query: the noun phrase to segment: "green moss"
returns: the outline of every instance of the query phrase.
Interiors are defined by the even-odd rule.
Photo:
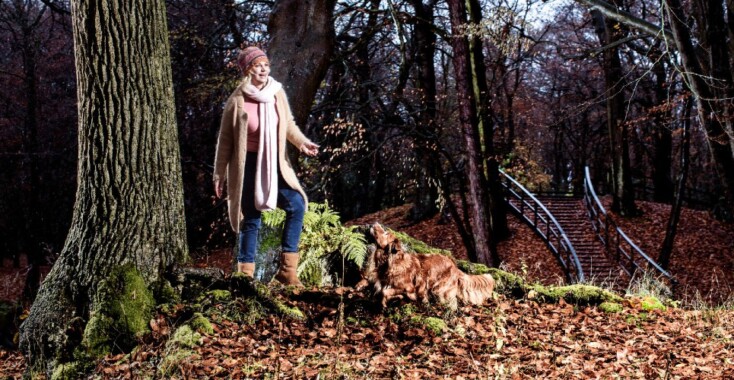
[[[207,291],[206,295],[212,302],[216,302],[218,303],[230,301],[232,297],[231,293],[227,290],[215,290]],[[239,272],[235,274],[245,276],[244,273],[239,273]]]
[[[179,310],[176,304],[167,303],[165,304],[158,305],[158,311],[163,314],[168,316],[172,316],[173,315]]]
[[[151,318],[156,303],[152,293],[140,273],[131,265],[120,269],[118,281],[123,286],[115,288],[119,291],[118,296],[109,303],[113,316],[121,316],[120,320],[124,325],[127,331],[133,333],[136,338],[148,331],[149,322]]]
[[[597,305],[606,302],[621,302],[622,298],[615,294],[606,290],[594,286],[579,284],[556,287],[547,287],[539,285],[533,285],[528,293],[528,298],[535,299],[543,302],[554,303],[562,299],[569,303],[579,305]]]
[[[165,378],[168,378],[176,372],[182,362],[196,355],[197,355],[192,349],[201,344],[202,337],[200,333],[196,331],[188,324],[184,324],[176,329],[169,339],[166,345],[163,356],[158,366],[159,373]],[[196,313],[194,319],[196,318]]]
[[[249,325],[252,325],[267,315],[265,308],[258,301],[253,298],[248,298],[243,301],[244,308],[236,308],[239,316],[238,321],[243,322]],[[244,313],[241,311],[244,310]]]
[[[51,380],[75,380],[80,378],[84,375],[85,371],[85,366],[77,362],[70,362],[57,365],[52,373]]]
[[[191,320],[189,322],[191,328],[200,333],[204,333],[210,335],[214,333],[213,327],[209,320],[200,313],[195,313]]]
[[[102,357],[112,352],[112,345],[110,333],[115,330],[115,323],[107,314],[100,312],[95,312],[91,314],[84,331],[82,344],[86,349],[85,353],[90,356],[96,358]]]
[[[514,298],[526,297],[539,302],[554,303],[562,299],[567,302],[578,305],[596,305],[606,302],[621,302],[622,298],[616,294],[598,287],[579,284],[564,286],[545,286],[537,284],[529,285],[521,276],[494,268],[490,268],[480,264],[460,260],[456,262],[460,269],[470,274],[481,274],[490,273],[495,280],[495,292]]]
[[[661,301],[654,297],[650,296],[646,296],[641,299],[641,306],[642,310],[646,311],[659,310],[663,311],[667,309],[666,308]]]
[[[176,330],[167,343],[167,346],[174,348],[191,348],[195,347],[200,344],[202,338],[201,334],[195,331],[187,324],[185,324],[176,329]]]
[[[48,377],[45,372],[44,372],[40,370],[34,370],[28,369],[28,373],[24,375],[24,378],[28,378],[30,380],[46,380],[49,378]]]
[[[277,308],[277,312],[285,317],[290,319],[301,320],[305,320],[306,318],[302,311],[296,307],[290,307],[284,304],[279,304],[279,307]]]
[[[154,289],[154,297],[159,304],[170,303],[177,303],[181,302],[181,297],[180,293],[175,290],[168,280],[161,280],[157,282],[151,287]]]
[[[411,321],[417,312],[417,307],[411,303],[407,303],[398,308],[392,308],[388,317],[391,320],[395,323],[398,323],[404,319],[404,318],[411,317]]]
[[[622,305],[616,302],[603,302],[597,307],[603,312],[612,314],[613,313],[618,313],[622,311],[623,309]]]
[[[469,274],[484,274],[489,273],[490,268],[485,265],[464,260],[457,260],[457,266],[463,271]]]
[[[253,281],[254,288],[258,299],[265,300],[270,304],[269,306],[279,314],[287,318],[299,320],[305,320],[306,318],[302,311],[301,311],[296,307],[290,307],[285,304],[274,297],[269,288],[265,284],[255,281]]]
[[[493,268],[488,268],[488,272],[495,280],[495,292],[517,298],[523,297],[528,292],[528,286],[523,277],[512,273]]]
[[[413,251],[419,254],[439,254],[448,256],[452,256],[450,251],[430,246],[429,245],[402,232],[391,230],[400,241],[408,247],[406,247],[409,251]]]
[[[147,286],[145,281],[135,267],[131,264],[127,264],[112,271],[109,277],[99,283],[88,322],[83,334],[82,345],[87,348],[87,353],[94,357],[98,357],[111,352],[115,349],[126,350],[131,349],[142,336],[149,330],[148,324],[152,316],[155,306],[155,300],[151,291]]]
[[[435,335],[439,335],[443,333],[447,328],[446,322],[442,319],[435,317],[427,317],[422,320],[422,324],[426,327],[426,329],[430,331]]]

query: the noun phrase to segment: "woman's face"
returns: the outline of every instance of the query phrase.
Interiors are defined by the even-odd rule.
[[[250,66],[249,72],[251,79],[251,84],[259,88],[265,84],[270,73],[270,63],[268,59],[264,57],[256,59],[254,63]]]

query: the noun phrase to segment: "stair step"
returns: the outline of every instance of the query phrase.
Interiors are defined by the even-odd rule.
[[[626,286],[627,279],[615,261],[607,255],[607,250],[598,237],[590,220],[582,197],[574,197],[543,195],[534,195],[540,201],[560,225],[576,253],[580,265],[588,281],[622,289]],[[510,203],[516,207],[523,207],[523,211],[532,222],[534,217],[532,213],[533,208],[523,204],[519,201],[510,199]],[[537,218],[540,224],[545,217],[539,209]],[[540,226],[543,231],[547,227]],[[555,231],[555,226],[549,228]]]

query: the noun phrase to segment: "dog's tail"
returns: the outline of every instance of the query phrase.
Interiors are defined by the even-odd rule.
[[[462,301],[466,304],[480,305],[484,303],[487,299],[491,298],[495,285],[495,281],[490,274],[476,275],[470,275],[466,274],[460,277],[458,282],[459,288],[459,293]]]

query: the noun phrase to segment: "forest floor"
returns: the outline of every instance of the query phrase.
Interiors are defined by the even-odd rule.
[[[704,212],[685,210],[681,220],[670,270],[680,281],[679,306],[651,311],[640,297],[626,297],[621,312],[608,313],[595,306],[583,306],[566,303],[545,304],[526,296],[519,299],[501,294],[482,307],[463,307],[455,311],[412,305],[394,305],[382,311],[365,293],[349,288],[310,289],[293,293],[276,291],[279,298],[303,311],[306,320],[294,320],[267,313],[256,317],[247,314],[235,298],[211,301],[204,311],[213,329],[192,334],[192,343],[172,343],[191,314],[188,306],[159,313],[151,323],[152,331],[131,354],[109,355],[96,365],[91,378],[117,379],[140,378],[211,379],[215,378],[380,379],[471,378],[492,379],[558,378],[723,379],[734,377],[734,225],[715,222]],[[526,226],[510,216],[511,238],[499,245],[503,269],[523,275],[531,284],[558,285],[564,282],[562,271],[543,243]],[[466,255],[452,223],[441,223],[439,217],[416,224],[407,221],[408,206],[401,206],[361,218],[350,223],[361,224],[378,221],[436,247],[450,250],[460,259]],[[654,254],[662,241],[669,206],[640,202],[644,215],[631,219],[617,220],[624,230],[647,252]],[[0,349],[0,379],[19,379],[26,365],[16,350]],[[213,251],[198,260],[198,265],[218,266],[228,272],[231,261],[229,249]],[[9,287],[22,284],[21,271],[3,271],[1,298],[15,296]],[[232,307],[243,312],[233,316]]]

